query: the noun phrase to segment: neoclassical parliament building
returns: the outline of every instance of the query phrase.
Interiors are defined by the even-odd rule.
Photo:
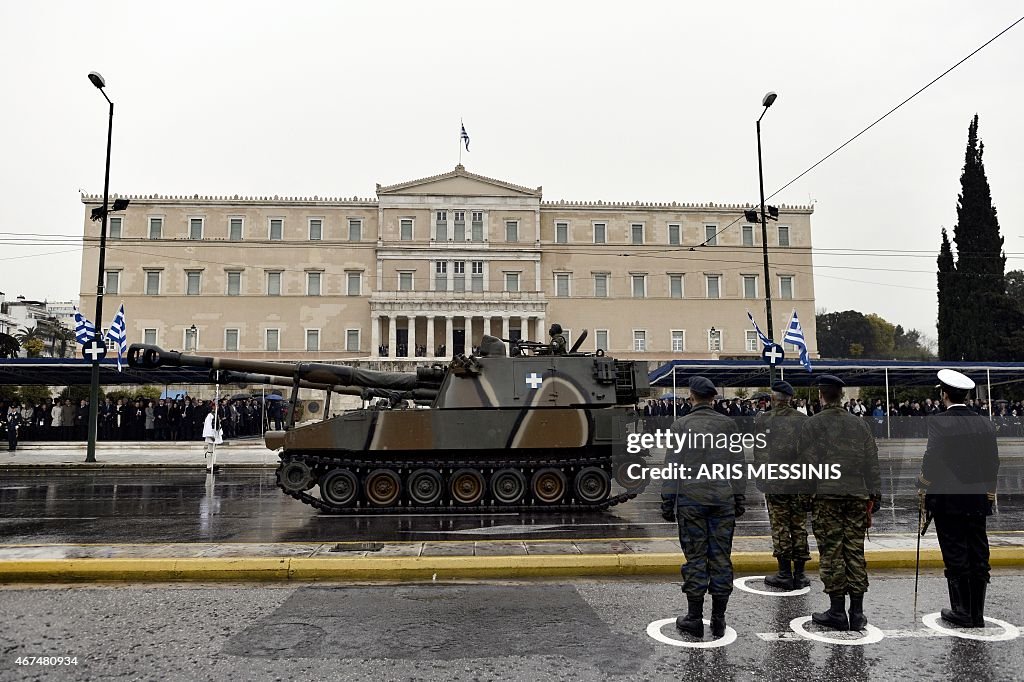
[[[654,360],[759,357],[760,346],[745,313],[748,309],[764,325],[764,286],[771,286],[777,339],[796,309],[812,354],[816,354],[810,206],[785,206],[767,228],[771,278],[764,282],[760,225],[746,223],[741,205],[591,201],[543,201],[542,190],[473,174],[460,165],[442,175],[377,187],[375,198],[196,196],[132,196],[126,211],[110,215],[105,268],[105,317],[112,318],[120,303],[125,305],[129,341],[223,356],[264,359],[426,361],[472,350],[483,334],[545,341],[550,324],[561,323],[572,345],[587,328],[581,350],[603,349],[616,357]],[[81,310],[94,311],[100,224],[88,218],[103,197],[85,194],[85,246],[82,265]]]

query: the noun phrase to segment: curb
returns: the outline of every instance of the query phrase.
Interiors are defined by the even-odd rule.
[[[113,462],[77,463],[42,463],[32,464],[18,463],[0,464],[0,471],[7,470],[21,471],[44,470],[101,470],[105,469],[158,470],[205,470],[207,466],[203,463],[117,463]],[[216,469],[265,469],[272,470],[278,467],[278,463],[229,463],[217,462]]]
[[[484,578],[497,579],[610,576],[678,575],[682,555],[673,553],[436,557],[366,557],[350,558],[288,557],[110,559],[99,558],[46,560],[16,560],[0,562],[0,583],[27,582],[113,581],[186,581],[247,580],[258,581],[378,580],[387,581]],[[869,570],[914,568],[916,553],[910,550],[871,550],[867,556]],[[770,552],[737,552],[732,555],[734,572],[747,573],[774,569],[777,564]],[[990,562],[993,567],[1024,567],[1024,547],[992,548]],[[942,568],[941,551],[930,549],[921,551],[921,567]],[[817,569],[818,561],[811,560],[807,567]]]

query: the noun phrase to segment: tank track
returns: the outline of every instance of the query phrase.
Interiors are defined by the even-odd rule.
[[[563,499],[571,499],[572,476],[568,473],[573,468],[599,467],[609,471],[613,462],[610,457],[489,460],[429,460],[389,462],[340,458],[333,456],[282,452],[276,476],[278,487],[286,494],[323,512],[332,514],[367,515],[434,513],[479,513],[601,511],[634,498],[642,492],[647,485],[593,502],[572,501],[553,504],[534,503],[530,504],[502,504],[484,496],[480,502],[468,505],[458,504],[450,501],[446,504],[427,506],[415,504],[404,496],[393,506],[378,507],[361,501],[354,506],[340,507],[306,492],[289,490],[283,484],[279,473],[288,462],[300,461],[309,466],[317,479],[328,471],[341,468],[363,470],[390,469],[402,476],[415,469],[451,470],[467,468],[493,471],[504,468],[535,469],[543,467],[554,467],[566,474],[568,488]]]

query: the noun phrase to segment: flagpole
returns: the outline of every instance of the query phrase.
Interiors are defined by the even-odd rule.
[[[459,152],[459,159],[458,164],[461,165],[461,161],[462,151],[463,142],[461,134],[462,129],[464,126],[464,122],[460,117],[460,128],[458,140]]]

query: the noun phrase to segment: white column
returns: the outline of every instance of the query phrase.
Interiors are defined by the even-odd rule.
[[[407,343],[408,351],[408,357],[412,358],[416,358],[416,325],[417,315],[414,312],[407,317],[408,323],[408,339]]]
[[[436,349],[434,335],[435,318],[432,314],[426,315],[426,349],[427,347],[426,358],[434,358]]]
[[[380,343],[380,316],[376,314],[372,314],[370,319],[371,335],[371,357],[376,358],[380,357],[379,349]]]
[[[536,340],[542,342],[548,342],[546,319],[544,315],[537,316],[536,325]]]
[[[387,334],[388,342],[388,352],[389,358],[395,358],[397,351],[396,335],[397,327],[397,321],[395,316],[387,316],[388,336]]]
[[[445,336],[445,357],[453,357],[453,349],[454,315],[446,315],[445,318],[446,331]]]
[[[502,316],[502,339],[509,339],[510,329],[510,316]]]
[[[489,313],[486,313],[484,317],[484,326],[483,333],[486,335],[491,335],[492,331],[491,324],[491,318]]]

